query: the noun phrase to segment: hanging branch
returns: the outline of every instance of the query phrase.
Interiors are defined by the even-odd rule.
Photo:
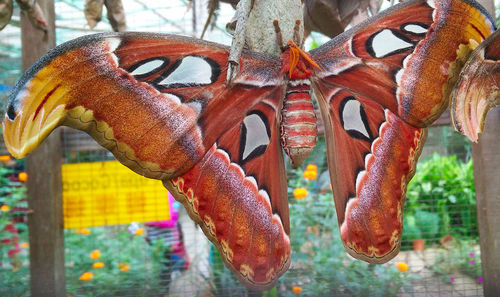
[[[230,82],[238,72],[239,59],[242,51],[245,44],[245,37],[248,17],[252,8],[253,0],[243,0],[238,3],[236,14],[237,23],[231,46],[230,55],[229,53],[228,62],[227,81]]]
[[[243,47],[256,51],[277,55],[281,54],[280,45],[276,41],[276,32],[273,24],[276,19],[281,29],[282,34],[285,41],[293,39],[294,29],[297,20],[300,20],[300,26],[299,31],[301,36],[303,36],[303,14],[302,1],[298,0],[242,0],[238,3],[236,19],[237,22],[230,53],[228,61],[229,67],[227,78],[229,82],[234,76],[238,69],[238,63]]]

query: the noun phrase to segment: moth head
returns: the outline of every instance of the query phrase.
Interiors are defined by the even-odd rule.
[[[312,74],[312,69],[316,67],[317,68],[322,71],[318,64],[313,60],[309,54],[305,52],[301,49],[291,40],[289,40],[283,52],[280,57],[282,61],[282,68],[281,72],[283,73],[288,72],[289,79],[302,79],[310,77]]]

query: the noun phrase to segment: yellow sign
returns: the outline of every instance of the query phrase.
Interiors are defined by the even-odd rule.
[[[167,191],[159,180],[149,179],[135,173],[117,161],[70,164],[62,165],[63,202],[64,228],[79,228],[103,225],[126,224],[133,222],[143,222],[163,220],[167,220],[171,218]]]

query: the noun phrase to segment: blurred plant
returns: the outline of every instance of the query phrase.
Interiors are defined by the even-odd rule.
[[[65,229],[66,277],[67,294],[74,296],[158,296],[166,293],[159,277],[162,263],[164,249],[161,245],[162,241],[158,241],[158,245],[148,245],[143,236],[137,236],[128,232],[126,225],[74,229]],[[84,273],[92,273],[90,277]],[[87,229],[89,232],[80,232]],[[149,256],[151,260],[146,260]]]
[[[13,169],[4,167],[0,167],[0,266],[2,266],[6,259],[10,259],[12,265],[16,267],[21,264],[15,256],[20,252],[19,239],[19,233],[26,233],[27,227],[24,219],[25,217],[27,205],[26,199],[26,189],[15,177],[15,173]]]
[[[436,239],[439,229],[439,216],[437,213],[433,213],[423,210],[418,210],[414,213],[416,225],[421,232],[424,239]]]
[[[403,229],[402,244],[403,248],[407,248],[411,247],[413,241],[423,239],[427,242],[437,241],[437,236],[439,229],[439,216],[437,213],[433,213],[423,210],[415,210],[415,213],[404,216],[403,221]]]
[[[465,240],[455,239],[448,243],[444,249],[437,250],[437,255],[434,263],[432,267],[433,272],[438,276],[440,276],[443,282],[448,283],[453,283],[455,279],[454,275],[460,272],[474,279],[478,280],[478,282],[482,282],[482,273],[480,257],[478,246],[478,242],[475,240]]]
[[[404,211],[405,220],[403,235],[405,239],[412,237],[414,227],[409,216],[414,216],[423,237],[429,242],[438,243],[437,239],[449,234],[464,237],[474,238],[478,237],[476,227],[477,223],[473,168],[471,159],[465,163],[452,156],[445,157],[435,154],[428,159],[419,162],[417,171],[408,186],[406,207]]]
[[[14,169],[4,167],[0,164],[0,278],[2,285],[0,288],[0,296],[20,295],[26,291],[29,284],[28,260],[27,245],[28,238],[26,221],[25,223],[27,204],[26,199],[26,190],[23,184],[18,180]]]
[[[403,244],[408,244],[408,246],[410,245],[412,241],[420,239],[423,239],[422,233],[420,229],[418,228],[416,223],[415,216],[413,215],[405,215],[403,218],[403,233],[402,240]]]
[[[348,256],[340,238],[333,200],[331,191],[322,194],[316,182],[304,177],[302,167],[289,172],[289,197],[291,225],[292,267],[278,282],[279,296],[296,296],[293,287],[301,287],[300,295],[307,296],[334,296],[338,295],[361,296],[395,296],[403,290],[411,293],[410,280],[415,277],[408,273],[401,273],[394,265],[371,265]],[[300,200],[293,198],[295,188],[304,188],[308,193],[307,197]],[[323,164],[316,167],[326,169]]]
[[[241,285],[234,275],[225,265],[217,250],[213,244],[210,244],[210,256],[209,260],[211,265],[211,274],[204,280],[209,286],[212,296],[246,296],[247,289]]]
[[[294,296],[293,287],[298,285],[296,280],[300,280],[301,296],[334,296],[338,295],[361,296],[396,296],[403,290],[409,293],[412,292],[410,280],[414,278],[411,274],[400,272],[394,265],[371,265],[361,261],[352,259],[346,252],[340,237],[331,193],[321,194],[314,190],[314,186],[306,181],[298,185],[306,187],[310,193],[307,198],[302,200],[290,199],[290,204],[292,259],[292,269],[279,280],[279,288],[284,287],[288,289],[280,292],[280,296]]]

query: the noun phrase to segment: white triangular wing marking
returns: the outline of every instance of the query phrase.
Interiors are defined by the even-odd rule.
[[[158,83],[160,85],[166,87],[169,85],[177,84],[188,85],[204,85],[212,83],[212,67],[206,60],[201,57],[195,56],[188,56],[183,58],[179,66],[169,75]]]

